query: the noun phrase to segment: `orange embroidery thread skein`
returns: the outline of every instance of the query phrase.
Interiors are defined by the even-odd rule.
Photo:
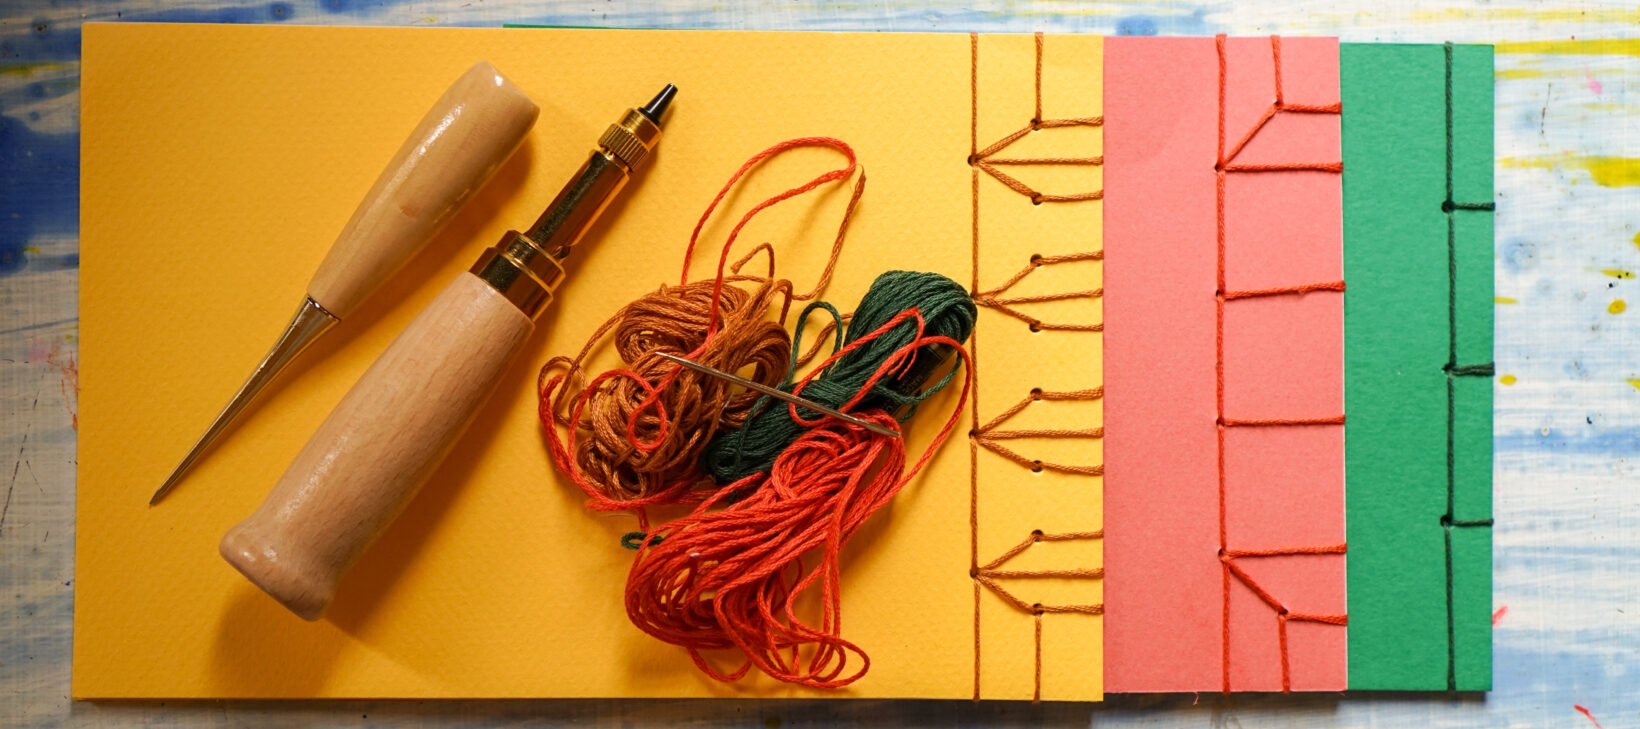
[[[739,426],[757,399],[756,393],[734,392],[730,383],[679,368],[656,355],[664,351],[729,373],[751,368],[751,379],[773,386],[784,377],[791,343],[783,325],[792,302],[815,298],[829,280],[866,177],[860,172],[825,268],[814,290],[796,295],[789,280],[775,279],[772,246],[762,243],[731,266],[728,259],[738,235],[754,216],[775,204],[853,175],[858,166],[852,147],[836,139],[809,136],[776,144],[747,160],[716,195],[693,230],[685,255],[679,285],[665,286],[625,306],[602,325],[575,357],[555,357],[545,364],[538,379],[539,411],[554,464],[586,493],[588,508],[601,511],[633,510],[647,532],[646,506],[699,500],[710,483],[701,470],[699,452],[719,428]],[[802,147],[826,147],[843,153],[846,164],[763,201],[744,214],[725,239],[714,279],[689,282],[687,268],[704,226],[729,191],[753,168],[785,151]],[[603,373],[584,383],[586,357],[611,331],[623,366]],[[761,251],[769,254],[768,274],[761,276],[740,273],[744,265]]]

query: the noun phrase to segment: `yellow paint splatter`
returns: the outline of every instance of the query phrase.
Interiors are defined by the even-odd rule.
[[[1592,112],[1630,112],[1630,107],[1624,103],[1596,101],[1583,103],[1580,107],[1581,111]]]
[[[1513,298],[1507,297],[1495,297],[1495,303],[1500,304],[1519,304],[1518,300]]]
[[[21,64],[12,66],[0,66],[0,75],[15,75],[24,76],[31,75],[36,72],[66,70],[72,68],[73,64],[57,62],[42,62],[38,63]]]
[[[1640,39],[1596,39],[1592,40],[1504,42],[1495,44],[1495,52],[1499,54],[1546,54],[1569,55],[1627,55],[1640,57]]]
[[[1625,381],[1638,390],[1640,390],[1640,378],[1629,378]]]
[[[1549,68],[1532,65],[1532,62],[1553,56],[1514,56],[1521,64],[1517,66],[1501,67],[1494,70],[1494,79],[1498,81],[1531,80],[1541,79],[1556,80],[1570,80],[1586,84],[1590,77],[1590,71],[1583,65]],[[1598,97],[1594,99],[1584,98],[1575,104],[1579,111],[1626,111],[1629,107],[1620,101],[1606,97]]]
[[[1637,232],[1632,239],[1637,248],[1640,248],[1640,232]]]
[[[1504,374],[1499,378],[1499,382],[1504,385],[1512,385],[1517,382],[1517,378],[1511,374]]]
[[[1611,187],[1640,185],[1640,159],[1623,157],[1575,157],[1576,164],[1590,172],[1595,182],[1602,186]]]
[[[1528,168],[1549,169],[1575,168],[1587,171],[1595,183],[1607,187],[1640,186],[1640,158],[1597,156],[1576,156],[1568,155],[1553,157],[1505,157],[1499,159],[1499,164],[1506,168]],[[1576,185],[1575,177],[1571,182]]]
[[[1482,7],[1455,9],[1457,17],[1468,19],[1483,18],[1490,20],[1527,20],[1543,23],[1563,22],[1578,23],[1640,24],[1640,11],[1615,8],[1581,10],[1560,8],[1541,9],[1525,8]]]
[[[1615,315],[1623,313],[1626,309],[1626,305],[1625,301],[1621,299],[1617,299],[1610,303],[1607,308],[1608,312]]]
[[[1625,279],[1634,278],[1634,273],[1626,270],[1618,269],[1601,269],[1601,273],[1619,279]]]

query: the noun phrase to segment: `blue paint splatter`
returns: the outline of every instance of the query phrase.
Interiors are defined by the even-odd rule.
[[[1157,34],[1157,25],[1154,19],[1148,16],[1138,15],[1123,18],[1118,21],[1116,27],[1116,35],[1123,36],[1153,36]]]
[[[26,266],[25,249],[33,236],[41,234],[59,234],[71,236],[77,234],[79,142],[79,133],[49,134],[35,132],[20,120],[0,115],[0,270],[2,276],[16,273]],[[58,266],[78,265],[78,255],[71,260],[53,261]]]
[[[48,21],[41,19],[31,23],[24,32],[11,32],[0,35],[0,66],[11,66],[24,64],[57,61],[79,61],[81,49],[81,35],[78,25],[67,28],[56,28]]]
[[[1538,264],[1537,247],[1535,243],[1529,240],[1515,238],[1507,241],[1501,247],[1501,259],[1508,271],[1515,274],[1535,268]]]
[[[1568,454],[1608,455],[1615,457],[1640,455],[1640,427],[1618,427],[1582,426],[1573,428],[1551,428],[1547,434],[1540,431],[1525,431],[1501,432],[1494,435],[1494,448],[1500,452],[1517,452],[1527,454],[1541,454],[1545,452]]]
[[[16,107],[73,94],[78,90],[79,82],[77,75],[72,74],[39,82],[30,83],[8,91],[0,92],[0,110]]]
[[[148,13],[134,14],[123,19],[150,22],[248,24],[287,20],[294,14],[294,9],[286,3],[274,3],[270,5],[242,6],[215,8],[183,8],[164,10]],[[281,8],[284,14],[282,18],[278,13]]]

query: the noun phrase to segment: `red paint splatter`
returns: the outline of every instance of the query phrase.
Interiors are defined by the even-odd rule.
[[[71,417],[71,426],[77,432],[78,427],[77,402],[80,387],[77,380],[77,363],[75,355],[70,354],[62,369],[63,374],[60,380],[60,389],[64,398],[65,406]]]
[[[1590,710],[1578,704],[1574,704],[1574,709],[1586,716],[1594,725],[1598,729],[1603,729],[1598,721],[1590,711]]]
[[[1491,623],[1495,628],[1508,611],[1508,607],[1504,605],[1498,608],[1492,615]]]
[[[71,350],[66,352],[60,344],[53,343],[45,359],[47,366],[58,371],[60,375],[59,384],[65,407],[70,415],[72,426],[77,433],[78,420],[77,415],[77,401],[80,388],[78,381],[77,360],[75,352]]]

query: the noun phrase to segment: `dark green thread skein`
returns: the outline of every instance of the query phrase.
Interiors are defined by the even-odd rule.
[[[972,331],[978,311],[965,288],[939,273],[890,271],[878,276],[862,299],[848,325],[846,339],[839,326],[833,351],[873,332],[907,309],[918,308],[924,318],[924,336],[943,336],[964,343]],[[808,429],[792,420],[788,407],[765,396],[754,407],[743,427],[718,434],[705,448],[703,467],[721,485],[769,469],[782,451]],[[801,396],[835,409],[854,397],[886,359],[916,337],[916,320],[906,320],[885,334],[840,357],[802,389]],[[939,382],[919,394],[917,390],[943,356],[936,345],[925,345],[917,351],[916,366],[901,375],[902,382],[890,377],[879,382],[856,409],[881,408],[893,412],[902,406],[911,405],[900,420],[910,417],[916,405],[946,385],[955,373],[955,368]],[[832,305],[817,301],[803,310],[794,333],[793,359],[780,390],[793,391],[798,347],[807,315],[818,307],[828,311],[835,321],[841,317]],[[804,411],[801,416],[812,419],[820,414]]]

